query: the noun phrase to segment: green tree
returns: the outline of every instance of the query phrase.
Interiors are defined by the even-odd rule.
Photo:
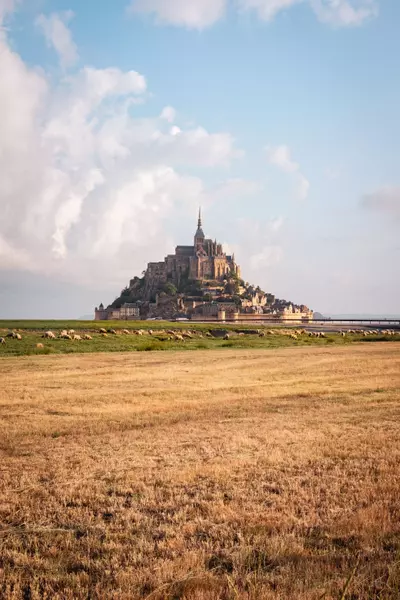
[[[169,282],[163,286],[163,290],[167,295],[171,296],[175,296],[177,293],[177,289],[175,285]]]

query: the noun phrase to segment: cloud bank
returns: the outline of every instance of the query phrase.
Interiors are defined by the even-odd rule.
[[[140,104],[146,101],[148,90],[146,78],[140,73],[111,67],[102,69],[85,66],[56,78],[42,71],[28,66],[12,48],[5,33],[0,33],[0,153],[2,157],[2,176],[0,180],[0,268],[28,270],[90,285],[104,278],[111,286],[143,268],[146,259],[156,259],[174,243],[164,235],[166,218],[178,211],[194,212],[200,198],[207,197],[207,187],[199,176],[190,176],[190,170],[224,168],[241,155],[232,136],[225,132],[210,132],[200,126],[179,127],[177,113],[170,105],[153,117],[140,118],[137,113]],[[63,67],[72,66],[79,55],[67,26],[68,19],[65,13],[39,17],[38,24],[59,54]],[[4,15],[12,9],[12,3],[0,0],[0,14]],[[245,183],[235,183],[245,189]]]
[[[345,27],[358,26],[378,15],[379,9],[377,0],[230,0],[230,6],[241,13],[253,13],[260,19],[264,21],[272,21],[278,14],[298,5],[306,5],[312,10],[319,21],[332,26]],[[212,26],[226,16],[229,0],[131,0],[129,7],[131,13],[140,13],[154,16],[158,24],[167,24],[201,30]]]

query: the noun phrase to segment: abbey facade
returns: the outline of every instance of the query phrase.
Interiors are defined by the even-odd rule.
[[[178,287],[182,278],[194,281],[203,281],[207,280],[222,281],[228,273],[233,273],[240,277],[240,268],[236,263],[234,257],[224,253],[222,245],[215,240],[205,238],[202,227],[201,214],[199,210],[198,225],[194,238],[194,244],[190,246],[177,246],[174,254],[168,255],[163,262],[155,262],[149,263],[145,274],[146,288],[153,288],[156,282],[164,283],[171,282]]]

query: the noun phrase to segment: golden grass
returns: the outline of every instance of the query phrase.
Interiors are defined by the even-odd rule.
[[[236,599],[261,600],[400,599],[400,343],[285,349],[275,351],[239,350],[158,353],[100,354],[8,358],[0,359],[0,597],[8,599],[126,599],[177,600]]]

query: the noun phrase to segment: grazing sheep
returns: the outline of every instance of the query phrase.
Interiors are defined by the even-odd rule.
[[[342,337],[346,337],[346,333],[342,331],[341,334]]]
[[[176,333],[176,332],[172,330],[168,330],[166,333],[169,335],[175,335]]]
[[[183,332],[182,335],[185,338],[191,339],[194,337],[188,332]]]
[[[43,349],[44,347],[45,346],[41,343],[37,343],[36,346],[37,349]]]
[[[262,338],[264,338],[266,336],[265,332],[261,332],[260,334],[259,332],[259,337]]]
[[[60,332],[60,336],[59,337],[61,338],[66,335],[68,335],[68,334],[67,330],[63,330]]]
[[[68,335],[73,335],[75,334],[75,330],[71,329],[67,331]]]
[[[126,335],[130,335],[130,334],[129,330],[125,329],[121,331],[123,332],[122,333]]]
[[[43,334],[42,338],[49,339],[54,339],[56,338],[55,334],[51,331],[48,331]]]
[[[178,334],[176,334],[174,339],[176,340],[174,341],[184,341],[184,339],[182,335]]]
[[[0,339],[0,345],[2,345],[6,343],[4,338],[2,336]]]
[[[297,340],[298,338],[299,337],[295,334],[297,333],[293,333],[288,336],[292,339]]]
[[[228,333],[222,338],[225,340],[229,340],[230,339],[230,335]]]
[[[109,328],[108,333],[115,335],[117,335],[117,331],[114,329],[110,329]]]
[[[88,341],[92,340],[92,338],[89,334],[85,334],[83,337],[84,340],[88,340]]]
[[[108,337],[108,334],[106,333],[102,333],[101,336],[104,337]]]
[[[63,333],[60,335],[60,339],[71,340],[72,338],[73,337],[69,334],[67,333]]]
[[[81,341],[82,339],[80,335],[76,334],[74,334],[72,339],[75,341]]]
[[[22,338],[21,334],[17,333],[16,335],[15,333],[15,337],[14,339],[18,340],[22,340]]]
[[[17,334],[13,331],[9,331],[11,332],[8,332],[6,336],[7,338],[11,338],[15,339],[15,338]]]
[[[102,335],[103,334],[107,333],[106,330],[107,329],[102,328],[101,327],[99,331]]]

